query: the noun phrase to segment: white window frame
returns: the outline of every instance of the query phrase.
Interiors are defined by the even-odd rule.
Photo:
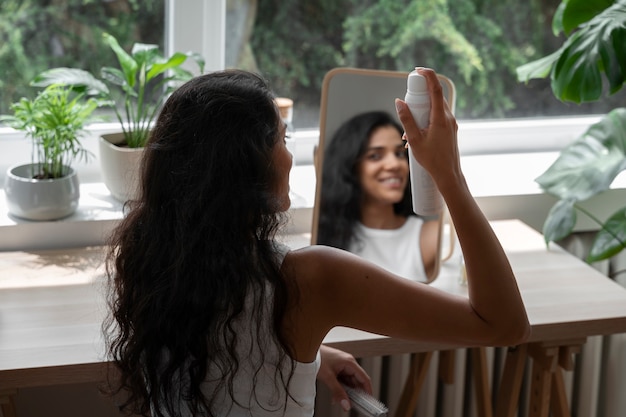
[[[176,51],[196,51],[206,58],[206,72],[225,68],[225,30],[226,0],[166,0],[165,27],[166,38],[165,43],[165,50],[168,55]]]

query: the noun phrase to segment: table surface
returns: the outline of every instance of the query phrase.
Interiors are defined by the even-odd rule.
[[[103,344],[100,325],[105,312],[102,247],[94,247],[64,251],[0,252],[0,389],[97,381],[101,380],[104,367]],[[532,328],[530,341],[568,341],[596,335],[626,332],[626,290],[557,246],[546,248],[541,235],[520,221],[492,221],[492,226],[502,243],[516,275]],[[436,350],[458,347],[388,338],[352,329],[336,328],[329,333],[325,343],[348,351],[358,357]],[[458,261],[454,257],[443,265],[440,275],[431,285],[465,296],[468,288],[459,283]],[[302,237],[290,240],[295,245],[302,244]]]

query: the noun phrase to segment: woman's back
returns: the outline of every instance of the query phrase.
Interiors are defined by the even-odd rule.
[[[305,417],[314,415],[315,381],[320,364],[319,352],[314,361],[309,363],[297,362],[281,363],[281,355],[283,348],[270,336],[272,332],[272,321],[273,291],[266,285],[265,297],[267,301],[260,306],[265,310],[262,315],[255,311],[254,294],[249,294],[245,304],[245,309],[232,324],[232,332],[238,336],[234,348],[239,366],[234,376],[232,392],[222,383],[220,365],[216,363],[209,364],[206,380],[202,388],[206,395],[216,395],[215,410],[217,416],[244,417]],[[277,263],[281,264],[289,248],[278,246]],[[288,386],[288,396],[284,386]],[[290,369],[294,365],[293,374]]]

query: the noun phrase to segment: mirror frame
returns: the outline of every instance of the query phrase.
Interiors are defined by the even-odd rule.
[[[364,112],[373,111],[386,111],[399,122],[395,108],[395,98],[403,98],[406,91],[406,82],[409,72],[381,70],[374,70],[345,67],[331,69],[324,77],[321,92],[319,141],[314,153],[314,163],[316,178],[315,203],[313,209],[311,233],[311,245],[316,244],[318,231],[323,164],[323,156],[325,147],[340,126],[351,117]],[[438,238],[438,261],[434,269],[432,277],[428,277],[428,284],[438,277],[441,262],[450,257],[452,249],[443,258],[441,255],[444,218],[446,211],[445,206],[439,217],[440,224]],[[438,74],[446,100],[454,114],[456,96],[454,84],[448,77]]]

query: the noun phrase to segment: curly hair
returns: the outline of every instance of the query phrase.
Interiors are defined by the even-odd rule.
[[[111,394],[123,394],[120,410],[143,415],[177,415],[182,398],[193,415],[213,415],[216,393],[206,393],[200,388],[212,363],[221,371],[220,384],[233,397],[233,377],[238,368],[238,359],[234,352],[238,339],[232,324],[242,312],[247,297],[254,293],[253,312],[263,314],[269,290],[275,303],[269,310],[270,336],[282,350],[279,363],[293,366],[288,344],[280,329],[287,303],[288,283],[281,275],[273,240],[278,228],[287,221],[273,190],[276,178],[272,160],[272,150],[278,139],[280,120],[270,91],[265,81],[257,75],[237,70],[227,70],[199,76],[178,88],[164,104],[144,152],[138,198],[128,203],[129,211],[110,237],[107,261],[109,316],[103,327],[108,353],[120,375],[108,386]],[[266,337],[267,329],[255,328],[256,338]],[[289,377],[283,381],[286,391]]]
[[[317,243],[347,250],[351,244],[355,243],[354,226],[360,218],[362,193],[358,171],[358,164],[365,153],[370,138],[373,132],[380,127],[394,126],[401,135],[403,130],[400,124],[386,112],[377,111],[358,114],[342,124],[325,147],[322,172],[322,179]],[[406,216],[412,215],[411,196],[410,186],[407,185],[402,200],[394,205],[394,212]]]

